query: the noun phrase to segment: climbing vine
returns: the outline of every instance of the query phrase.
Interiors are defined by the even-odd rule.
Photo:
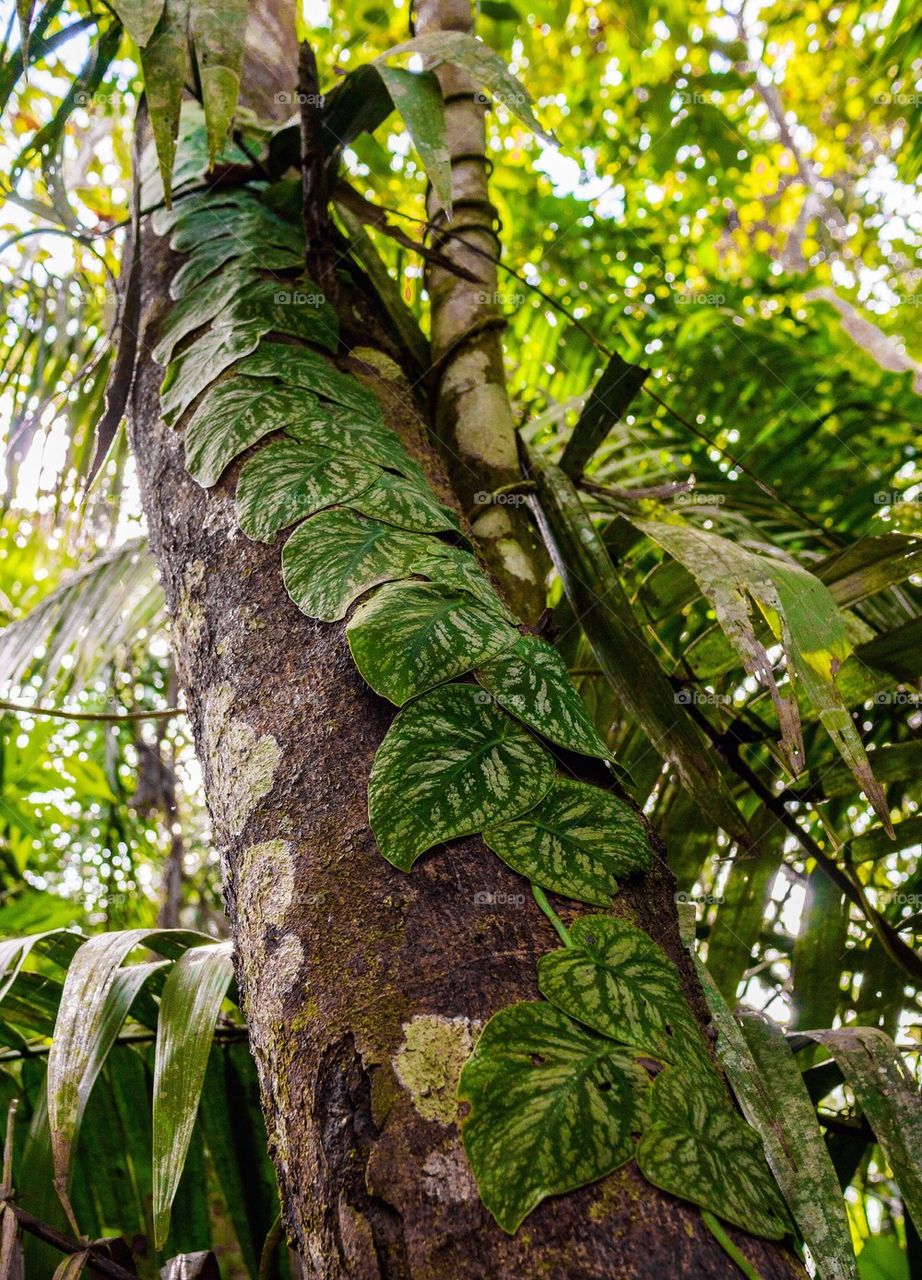
[[[780,1239],[789,1229],[787,1214],[765,1162],[759,1138],[731,1106],[685,998],[678,971],[662,950],[636,926],[602,913],[582,917],[568,930],[548,905],[544,889],[597,908],[609,906],[621,878],[647,870],[652,854],[642,822],[612,791],[562,775],[550,746],[611,762],[556,649],[535,634],[524,634],[481,569],[458,518],[437,499],[420,467],[385,421],[376,395],[336,365],[340,344],[336,311],[301,270],[304,253],[296,184],[253,182],[203,195],[178,193],[173,207],[154,214],[154,228],[187,257],[171,283],[172,307],[153,355],[166,369],[160,398],[164,421],[182,430],[188,471],[202,487],[215,486],[231,463],[247,452],[236,486],[237,521],[247,537],[269,543],[290,530],[280,553],[285,589],[304,615],[329,623],[343,619],[353,662],[371,689],[400,708],[376,755],[369,783],[369,822],[382,856],[405,872],[434,845],[476,832],[510,868],[527,878],[564,944],[539,962],[541,1000],[515,1004],[490,1019],[461,1074],[459,1096],[469,1107],[461,1132],[483,1201],[501,1227],[511,1233],[543,1198],[593,1181],[634,1157],[649,1181],[750,1232]],[[205,130],[187,129],[176,172],[191,176]]]

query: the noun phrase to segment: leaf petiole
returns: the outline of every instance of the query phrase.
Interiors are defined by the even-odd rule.
[[[563,922],[551,906],[542,888],[532,881],[531,886],[534,898],[541,910],[549,920],[565,945],[570,948],[573,944],[569,932]]]

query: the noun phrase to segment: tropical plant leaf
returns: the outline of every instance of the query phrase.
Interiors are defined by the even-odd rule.
[[[542,956],[538,961],[539,988],[544,996],[565,1013],[602,1034],[644,1052],[674,1062],[687,1053],[689,1037],[699,1038],[675,966],[647,934],[627,921],[596,915],[578,918],[569,930],[572,945]]]
[[[187,52],[190,0],[165,0],[158,23],[151,37],[140,49],[140,59],[144,80],[145,92],[165,199],[170,205],[172,180],[176,149],[176,141],[179,134]]]
[[[377,474],[370,487],[350,498],[346,504],[363,514],[404,529],[422,532],[459,532],[458,518],[437,500],[428,485],[405,477],[381,472]]]
[[[918,1230],[922,1229],[922,1110],[918,1086],[907,1069],[902,1056],[890,1037],[876,1028],[852,1026],[834,1030],[815,1030],[799,1033],[820,1044],[834,1057],[872,1129],[897,1182],[906,1208]]]
[[[209,391],[189,421],[184,434],[186,465],[193,478],[205,488],[216,484],[227,467],[233,460],[266,435],[288,426],[300,416],[308,416],[319,411],[319,402],[299,391],[285,387],[279,388],[258,379],[235,376],[219,383]]]
[[[613,426],[625,413],[649,374],[649,370],[627,362],[617,353],[613,353],[598,382],[593,389],[564,449],[560,462],[561,469],[575,481],[579,478]]]
[[[190,29],[201,86],[208,141],[209,157],[213,165],[226,140],[236,107],[243,61],[249,6],[246,0],[195,0],[190,12]]]
[[[238,523],[248,537],[270,543],[279,531],[331,505],[344,503],[366,490],[379,476],[378,468],[353,457],[343,456],[307,442],[284,437],[270,442],[242,467],[236,493]],[[269,400],[273,404],[279,398],[276,392]]]
[[[164,0],[113,0],[113,8],[129,36],[141,47],[147,45],[159,22],[164,6]]]
[[[785,1209],[772,1180],[758,1134],[728,1105],[716,1080],[713,1088],[702,1088],[700,1075],[690,1076],[670,1066],[658,1075],[651,1089],[650,1120],[637,1147],[637,1162],[645,1178],[661,1189],[692,1202],[752,1234],[774,1239],[781,1239],[789,1230]]]
[[[477,670],[477,678],[484,687],[502,706],[553,742],[575,752],[605,759],[611,759],[611,753],[595,729],[561,657],[553,647],[539,637],[528,635],[519,638],[513,651],[490,662]]]
[[[87,687],[97,673],[116,658],[120,647],[134,645],[141,630],[157,628],[164,618],[164,599],[150,552],[141,540],[129,540],[113,552],[97,557],[43,598],[26,616],[0,631],[0,685],[15,688],[31,677],[38,698],[53,692],[71,692]]]
[[[236,261],[245,266],[271,271],[281,271],[303,266],[303,253],[288,248],[270,245],[260,245],[258,250],[250,248],[231,236],[221,236],[207,241],[197,247],[196,252],[185,261],[173,277],[170,284],[170,297],[175,301],[180,301],[228,262]]]
[[[47,1079],[48,1112],[56,1185],[61,1195],[65,1197],[72,1150],[89,1087],[101,1067],[131,1001],[122,1008],[119,995],[136,980],[132,968],[120,974],[121,965],[132,949],[140,945],[164,945],[173,949],[212,941],[207,936],[178,930],[134,929],[98,935],[83,943],[73,957],[68,968],[48,1060]]]
[[[156,1045],[153,1109],[153,1205],[155,1246],[161,1250],[167,1238],[172,1204],[178,1189],[199,1104],[218,1013],[233,977],[232,943],[224,942],[189,949],[173,964],[162,993]]]
[[[553,780],[553,761],[531,734],[499,708],[477,701],[476,686],[452,684],[431,691],[403,710],[395,719],[376,754],[369,783],[369,810],[371,827],[384,858],[403,870],[409,870],[417,858],[428,849],[451,838],[478,832],[502,816],[519,814],[532,807],[548,791]]]
[[[645,870],[650,865],[651,851],[644,829],[631,809],[607,791],[557,775],[550,790],[537,806],[519,817],[488,828],[482,833],[486,843],[510,867],[547,889],[594,905],[608,905],[618,888],[618,877]]]
[[[474,602],[470,597],[430,583],[396,582],[384,586],[358,608],[346,628],[352,657],[362,677],[377,692],[399,706],[418,694],[468,671],[477,664],[514,645],[518,633],[497,614]]]
[[[224,313],[216,321],[216,328],[250,325],[261,334],[272,332],[282,334],[312,343],[334,354],[338,346],[338,319],[333,308],[312,282],[303,278],[280,285],[278,281],[262,279],[235,295]]]
[[[153,359],[163,366],[171,359],[176,345],[197,329],[215,320],[236,295],[259,279],[257,272],[236,257],[221,271],[200,284],[172,308],[161,328],[161,338],[152,353]]]
[[[375,68],[405,124],[420,157],[438,202],[450,217],[451,212],[452,192],[451,167],[446,135],[444,105],[438,80],[432,72],[410,72],[379,63]]]
[[[426,483],[421,467],[408,453],[396,435],[381,423],[374,424],[356,416],[338,406],[320,403],[316,411],[311,412],[308,397],[301,395],[306,404],[304,414],[291,422],[287,429],[289,434],[307,443],[333,449],[379,467],[390,469],[417,483]]]
[[[494,587],[482,571],[473,555],[464,549],[431,538],[426,545],[429,554],[421,546],[423,553],[415,564],[413,572],[454,590],[466,592],[492,612],[498,612],[509,622],[517,624],[519,620],[500,600]]]
[[[551,145],[556,145],[556,140],[551,133],[543,129],[533,112],[529,95],[520,82],[510,72],[501,57],[488,46],[466,33],[454,31],[426,33],[388,50],[376,59],[377,66],[400,53],[416,53],[433,63],[450,62],[466,71],[474,81],[489,90],[493,97],[517,116],[540,138]]]
[[[377,397],[354,377],[340,372],[319,354],[303,347],[264,342],[257,351],[243,362],[238,372],[250,378],[266,377],[280,380],[290,386],[303,387],[323,399],[330,400],[377,424],[382,423],[381,410]],[[358,424],[344,415],[344,419],[354,425]]]
[[[360,516],[349,510],[340,509],[322,512],[299,526],[286,543],[282,555],[283,576],[289,595],[305,615],[327,621],[341,620],[355,598],[379,583],[408,576],[415,572],[414,565],[427,546],[421,537]]]
[[[857,1280],[857,1271],[847,1218],[837,1176],[816,1118],[816,1112],[782,1030],[757,1014],[745,1013],[740,1023],[751,1058],[751,1073],[747,1070],[745,1088],[739,1100],[746,1116],[762,1135],[766,1156],[801,1234],[809,1249],[818,1274],[829,1280]]]
[[[777,685],[768,652],[756,634],[750,615],[750,601],[758,606],[773,635],[784,647],[785,662],[792,689],[799,685],[886,827],[891,822],[885,795],[872,772],[865,750],[835,680],[837,670],[853,650],[844,619],[828,590],[816,577],[798,566],[749,551],[716,534],[687,525],[639,521],[634,522],[688,570],[714,608],[722,628],[737,651],[746,670],[769,689],[778,714],[784,744],[793,774],[801,773],[805,764],[797,697],[783,694]]]
[[[459,1099],[471,1106],[462,1128],[463,1141],[484,1203],[503,1230],[512,1233],[541,1200],[596,1180],[628,1160],[634,1152],[634,1134],[643,1124],[647,1077],[630,1051],[583,1028],[555,1008],[542,1002],[522,1002],[501,1010],[488,1022],[460,1076]]]
[[[233,327],[213,327],[200,336],[170,363],[161,386],[161,415],[166,425],[174,425],[198,396],[226,370],[256,349],[260,338],[260,327],[249,324],[239,324]]]

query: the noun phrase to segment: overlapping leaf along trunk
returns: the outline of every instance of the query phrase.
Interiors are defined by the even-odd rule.
[[[478,565],[419,413],[361,280],[345,274],[339,282],[338,315],[298,269],[303,253],[293,184],[186,195],[144,232],[143,354],[133,395],[131,431],[151,533],[174,621],[174,641],[224,865],[237,960],[290,1235],[314,1277],[650,1276],[734,1273],[693,1209],[656,1188],[688,1196],[736,1225],[780,1238],[787,1223],[755,1136],[731,1107],[702,1035],[703,1006],[677,932],[671,879],[645,825],[611,791],[606,754],[553,648],[522,630]],[[621,876],[629,878],[610,915],[582,916],[561,948],[528,894],[529,880],[578,902],[609,907]],[[793,1275],[791,1259],[775,1246],[739,1234],[741,1246],[767,1277]],[[461,1147],[457,1091],[468,1110]],[[583,1187],[548,1205],[543,1197]]]

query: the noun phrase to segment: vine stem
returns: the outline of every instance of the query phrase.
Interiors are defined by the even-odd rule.
[[[726,1232],[718,1219],[708,1211],[702,1211],[701,1216],[705,1226],[731,1259],[738,1267],[747,1280],[763,1280],[759,1273],[740,1251]]]
[[[573,943],[569,932],[564,923],[551,906],[542,888],[532,881],[531,886],[534,898],[541,910],[549,920],[560,937],[566,947],[572,947]]]

